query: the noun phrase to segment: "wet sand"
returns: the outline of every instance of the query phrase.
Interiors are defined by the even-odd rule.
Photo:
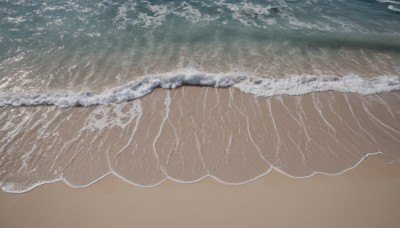
[[[332,92],[314,93],[298,96],[257,97],[232,88],[226,89],[188,86],[173,90],[158,89],[151,94],[140,99],[118,105],[68,108],[46,107],[29,107],[5,108],[0,111],[0,161],[0,187],[7,192],[25,192],[40,184],[61,179],[73,187],[82,187],[90,185],[110,173],[132,184],[147,187],[158,185],[168,179],[186,183],[195,182],[207,176],[212,176],[224,183],[239,184],[247,182],[275,170],[292,177],[308,177],[318,173],[339,174],[358,165],[365,157],[378,155],[384,158],[386,162],[399,161],[400,133],[400,117],[399,92],[364,95]]]
[[[400,163],[386,164],[377,157],[370,157],[357,168],[337,176],[318,175],[304,179],[294,179],[273,171],[268,175],[246,184],[237,186],[222,184],[210,178],[191,184],[182,184],[171,181],[167,181],[159,186],[151,188],[144,188],[133,186],[113,176],[109,176],[86,188],[74,189],[61,182],[43,185],[23,194],[15,194],[0,192],[0,227],[69,227],[222,227],[333,227],[355,227],[374,228],[378,227],[393,228],[400,226]]]

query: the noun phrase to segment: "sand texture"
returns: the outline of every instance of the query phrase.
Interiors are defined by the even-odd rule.
[[[94,227],[98,228],[107,227],[267,227],[299,227],[352,228],[356,227],[373,228],[379,227],[396,228],[400,226],[400,163],[386,164],[381,160],[376,158],[369,158],[355,169],[338,176],[317,175],[306,179],[294,179],[275,172],[246,184],[238,186],[225,185],[209,178],[193,184],[180,184],[173,181],[168,181],[154,188],[135,187],[111,175],[86,188],[74,189],[61,182],[44,185],[22,194],[13,194],[0,192],[0,227],[12,228],[17,227]]]

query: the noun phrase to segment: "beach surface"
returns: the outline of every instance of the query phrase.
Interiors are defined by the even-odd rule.
[[[158,89],[148,96],[127,103],[105,106],[63,108],[39,106],[35,107],[12,107],[3,109],[1,115],[3,142],[0,148],[4,151],[0,160],[0,185],[3,191],[15,193],[26,192],[39,185],[62,180],[72,187],[83,187],[91,185],[110,173],[134,185],[145,187],[156,186],[168,179],[185,183],[193,183],[210,176],[223,183],[238,185],[249,182],[274,170],[292,178],[305,178],[319,173],[336,175],[358,166],[366,157],[379,155],[386,163],[399,161],[398,147],[400,142],[400,111],[398,101],[400,94],[396,92],[367,95],[334,92],[312,93],[300,96],[258,97],[243,93],[233,88],[221,89],[206,87],[185,86],[174,90]]]
[[[130,0],[86,0],[18,1],[0,0],[0,155],[0,227],[269,227],[400,227],[400,34],[399,1],[332,1],[320,0],[306,1],[272,0],[265,1],[205,0],[168,1]]]
[[[182,184],[169,180],[159,186],[151,188],[136,187],[110,175],[90,186],[85,188],[74,189],[61,182],[43,185],[23,194],[15,194],[0,192],[0,226],[9,228],[18,227],[173,227],[330,227],[379,227],[394,228],[400,225],[400,163],[385,164],[379,157],[369,157],[356,168],[338,176],[318,175],[304,179],[291,178],[274,171],[269,174],[247,184],[235,186],[220,183],[209,177],[193,184]]]

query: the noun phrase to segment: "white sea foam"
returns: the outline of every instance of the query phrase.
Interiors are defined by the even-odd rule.
[[[260,27],[264,27],[265,25],[269,25],[276,24],[276,19],[271,17],[271,12],[275,11],[279,11],[280,7],[286,6],[285,2],[282,6],[281,2],[276,2],[277,5],[264,5],[254,4],[250,2],[244,1],[238,4],[236,3],[228,3],[223,0],[214,2],[215,6],[221,7],[220,10],[225,9],[229,10],[233,19],[239,22],[244,25],[250,25]]]
[[[376,0],[380,3],[387,3],[388,5],[388,7],[387,8],[392,11],[396,12],[400,12],[400,8],[396,7],[396,6],[400,4],[400,1],[390,0]]]
[[[172,11],[172,13],[185,19],[193,23],[204,22],[209,22],[218,19],[218,17],[216,16],[211,16],[206,14],[202,14],[199,10],[190,5],[186,2],[184,2],[179,6],[180,10],[176,10]]]
[[[389,0],[377,0],[378,2],[383,3],[398,4],[400,4],[400,2],[399,1]]]
[[[388,9],[396,12],[400,12],[400,8],[398,8],[392,5],[390,5],[389,4]]]
[[[291,95],[301,95],[313,92],[318,92],[331,91],[364,94],[373,94],[383,92],[388,92],[398,90],[400,89],[400,77],[396,76],[384,76],[376,78],[368,79],[355,75],[348,75],[343,77],[329,76],[320,76],[307,75],[303,76],[296,76],[280,79],[275,79],[271,78],[254,80],[255,79],[246,79],[232,85],[244,92],[260,96]]]
[[[243,92],[259,96],[294,95],[301,95],[313,92],[333,91],[363,94],[372,94],[400,90],[400,76],[382,76],[374,78],[365,78],[355,75],[349,75],[340,77],[334,76],[298,75],[282,78],[251,78],[239,73],[216,74],[199,72],[192,70],[183,71],[143,77],[126,85],[101,92],[95,93],[90,91],[78,93],[67,93],[59,94],[47,93],[27,95],[10,95],[0,94],[0,107],[11,106],[29,106],[46,105],[62,107],[105,105],[124,102],[142,97],[150,93],[156,88],[171,89],[186,85],[205,86],[220,88],[229,87],[237,88]]]
[[[12,24],[18,25],[23,22],[27,20],[21,16],[17,17],[6,17],[5,20],[6,21]]]

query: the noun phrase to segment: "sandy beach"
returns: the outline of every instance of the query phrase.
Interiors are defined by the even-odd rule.
[[[20,1],[0,0],[0,228],[29,227],[267,227],[400,228],[400,8],[399,1],[327,1],[323,0],[301,1],[278,0],[260,1],[210,0],[196,1],[106,0],[102,1],[84,0]]]
[[[232,88],[222,89],[187,86],[173,90],[157,90],[142,99],[119,105],[63,109],[50,107],[8,108],[3,110],[3,118],[13,114],[17,133],[22,128],[22,133],[14,134],[14,128],[2,128],[10,138],[5,148],[0,174],[3,190],[12,193],[0,192],[0,227],[269,227],[398,227],[400,223],[400,165],[398,161],[398,136],[399,112],[397,104],[398,92],[370,95],[361,95],[330,92],[309,94],[301,96],[255,97]],[[35,187],[42,182],[60,181]]]
[[[374,228],[378,227],[395,228],[400,226],[400,164],[385,164],[378,158],[371,157],[355,169],[338,176],[317,175],[307,179],[294,179],[275,172],[244,185],[234,186],[220,183],[210,178],[191,184],[182,184],[171,181],[167,181],[159,186],[151,188],[136,187],[112,176],[108,176],[89,187],[77,189],[72,188],[61,182],[44,185],[22,194],[13,194],[0,192],[0,226],[9,228],[20,227],[169,227],[325,227],[355,227]]]

